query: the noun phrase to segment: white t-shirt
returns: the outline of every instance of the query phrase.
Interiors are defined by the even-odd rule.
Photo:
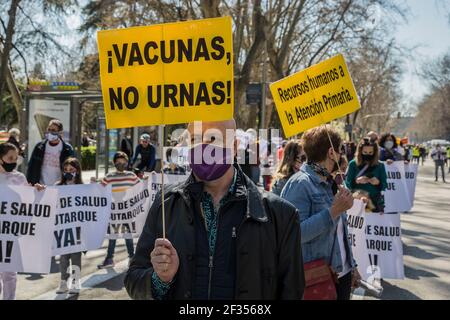
[[[342,220],[342,216],[341,218],[340,216],[338,224],[337,231],[338,242],[340,250],[341,258],[343,265],[343,271],[338,274],[338,278],[340,278],[344,276],[350,272],[351,270],[351,266],[349,262],[349,257],[347,257],[346,246],[345,248],[344,237],[344,228]]]
[[[25,175],[15,170],[11,172],[0,173],[0,184],[13,185],[28,185],[27,179],[26,179]]]
[[[44,185],[53,185],[60,180],[61,175],[60,162],[60,156],[63,146],[61,141],[55,146],[50,145],[49,142],[46,143],[45,152],[41,172],[40,183]]]

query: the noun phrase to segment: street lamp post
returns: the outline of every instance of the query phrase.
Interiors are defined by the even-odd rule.
[[[265,48],[263,51],[263,56],[262,77],[262,84],[261,92],[262,90],[261,101],[261,122],[259,125],[260,128],[264,128],[264,127],[266,120],[266,90],[267,72]]]

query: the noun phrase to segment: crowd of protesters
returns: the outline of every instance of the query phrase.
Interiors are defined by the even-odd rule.
[[[384,213],[384,192],[387,186],[385,166],[397,161],[414,162],[424,161],[427,151],[425,147],[398,144],[395,136],[388,132],[380,136],[373,131],[357,142],[344,143],[338,132],[327,124],[306,131],[300,140],[283,141],[275,152],[278,164],[273,175],[261,172],[261,167],[270,166],[266,156],[261,161],[259,144],[263,141],[251,140],[258,148],[245,147],[245,164],[237,164],[237,140],[224,139],[224,145],[218,145],[215,138],[203,133],[213,128],[225,134],[227,129],[237,130],[234,120],[220,122],[203,122],[202,127],[202,139],[189,150],[189,169],[177,163],[174,148],[166,148],[166,165],[161,169],[168,174],[188,175],[184,182],[166,188],[165,205],[172,209],[166,212],[167,238],[162,237],[161,197],[157,195],[149,213],[146,222],[135,249],[131,238],[125,240],[129,258],[129,267],[125,279],[126,290],[133,299],[319,299],[327,297],[319,294],[306,275],[318,266],[331,266],[330,277],[335,289],[333,299],[349,300],[352,289],[358,286],[360,279],[349,242],[346,211],[352,207],[354,198],[363,199],[369,211]],[[76,158],[72,146],[62,139],[63,125],[59,120],[50,120],[44,140],[33,147],[26,176],[17,171],[18,162],[24,158],[24,146],[19,144],[20,131],[11,129],[9,142],[0,144],[0,184],[31,185],[40,191],[51,185],[83,184],[80,160]],[[134,186],[144,177],[131,171],[134,167],[141,173],[155,171],[157,151],[148,134],[142,134],[134,151],[129,134],[122,139],[121,150],[112,158],[115,169],[98,182],[112,186],[112,192],[118,192]],[[67,283],[69,265],[81,268],[82,252],[60,256],[61,281],[57,293],[79,293],[80,283]],[[450,157],[450,149],[436,145],[430,154],[436,165],[436,182],[440,171],[445,182],[444,166]],[[0,272],[0,284],[4,299],[15,299],[16,274],[12,272]],[[106,256],[98,269],[113,267],[116,240],[109,240]],[[214,149],[215,158],[213,162],[205,160],[203,151],[208,148]],[[268,155],[274,146],[266,145],[263,153]],[[186,131],[193,135],[194,129],[191,123]],[[195,161],[197,150],[201,157]]]

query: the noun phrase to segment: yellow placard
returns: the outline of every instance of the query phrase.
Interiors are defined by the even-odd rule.
[[[343,56],[340,54],[329,59],[287,77],[271,84],[270,88],[285,135],[289,137],[309,129],[320,125],[353,112],[360,108],[359,100],[346,64]]]
[[[102,31],[97,34],[100,65],[101,84],[107,128],[124,128],[138,126],[185,123],[195,121],[218,121],[231,119],[233,115],[234,90],[233,86],[232,23],[230,17],[217,18]]]

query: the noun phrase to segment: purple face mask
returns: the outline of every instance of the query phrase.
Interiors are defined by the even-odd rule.
[[[200,144],[190,149],[189,159],[190,165],[194,174],[202,181],[211,181],[216,180],[223,176],[230,167],[232,163],[231,149],[208,144]]]

